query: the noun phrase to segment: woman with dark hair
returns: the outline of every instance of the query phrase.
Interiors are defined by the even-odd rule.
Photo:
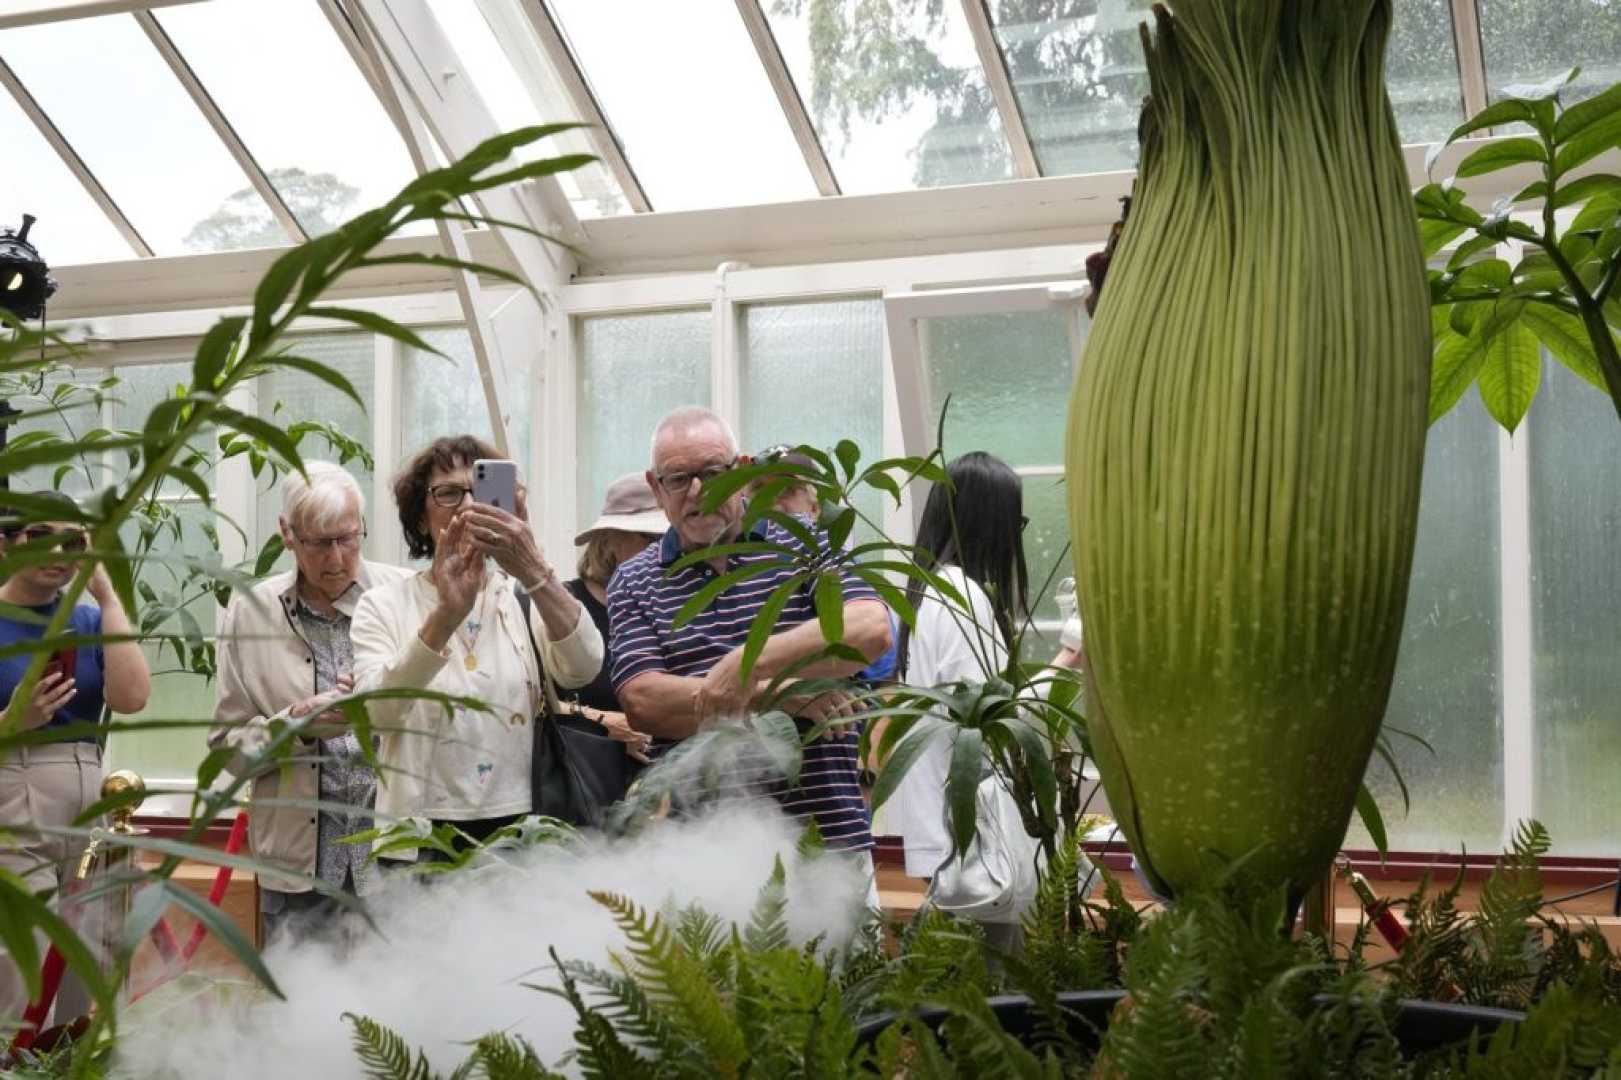
[[[356,607],[352,628],[356,690],[420,688],[484,703],[484,710],[456,706],[450,715],[440,703],[418,699],[377,700],[367,706],[379,734],[378,756],[385,772],[375,802],[380,816],[415,816],[453,824],[477,840],[532,811],[533,717],[556,704],[555,685],[572,688],[588,685],[601,667],[604,645],[596,626],[577,599],[562,585],[530,529],[523,489],[518,490],[516,514],[472,501],[474,461],[505,457],[485,441],[466,435],[437,439],[409,461],[394,482],[394,494],[408,549],[413,556],[433,558],[432,566],[404,580],[369,590]]]
[[[1028,573],[1021,540],[1025,524],[1020,477],[1009,466],[990,454],[975,451],[955,459],[945,467],[950,485],[936,485],[928,497],[918,531],[918,562],[948,582],[962,596],[962,606],[915,579],[908,585],[908,597],[917,612],[916,627],[902,627],[898,671],[901,681],[910,686],[932,687],[961,680],[984,681],[1007,663],[1009,645],[1028,609]],[[940,737],[929,742],[882,809],[883,828],[904,837],[906,874],[931,879],[950,855],[952,846],[945,813],[945,791],[953,740]]]

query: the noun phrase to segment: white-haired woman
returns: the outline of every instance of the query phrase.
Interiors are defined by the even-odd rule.
[[[233,597],[219,629],[215,724],[209,742],[238,750],[231,769],[238,773],[269,765],[254,775],[254,799],[319,800],[353,806],[357,812],[313,811],[306,806],[254,805],[250,811],[250,838],[255,858],[278,868],[327,881],[334,886],[362,896],[373,882],[365,845],[341,844],[339,838],[369,827],[377,781],[343,715],[326,707],[353,686],[352,614],[361,595],[374,586],[404,579],[405,570],[364,560],[360,555],[366,535],[364,498],[356,481],[340,465],[307,461],[304,475],[289,473],[282,482],[281,536],[296,565]],[[322,929],[336,913],[334,905],[310,888],[307,879],[260,876],[261,941],[285,929],[302,935]],[[269,739],[271,719],[291,719],[303,724],[300,751],[288,766],[255,761]]]

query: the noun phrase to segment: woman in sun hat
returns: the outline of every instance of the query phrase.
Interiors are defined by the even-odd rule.
[[[657,540],[668,529],[668,523],[641,471],[624,475],[608,485],[600,516],[574,539],[581,551],[578,563],[578,577],[564,584],[595,621],[605,643],[609,640],[609,618],[606,606],[607,586],[618,566]],[[564,691],[564,698],[573,702],[581,714],[607,727],[611,733],[635,747],[637,757],[647,747],[647,737],[630,729],[611,682],[612,656],[608,655],[596,679],[575,691]]]

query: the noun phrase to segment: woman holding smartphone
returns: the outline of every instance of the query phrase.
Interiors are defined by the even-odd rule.
[[[68,826],[101,796],[101,723],[105,709],[127,715],[144,709],[150,690],[150,674],[139,644],[133,640],[104,644],[89,644],[56,654],[21,711],[20,729],[62,729],[61,740],[9,750],[0,761],[0,831],[13,835],[0,849],[0,867],[18,874],[33,888],[65,890],[74,882],[84,842],[78,838],[33,833],[32,826]],[[31,612],[33,619],[0,615],[0,646],[41,639],[47,622],[55,615],[63,592],[80,565],[67,557],[61,562],[18,566],[0,586],[0,602]],[[76,504],[64,494],[35,493],[62,505],[63,520],[2,527],[6,551],[19,547],[81,553],[88,547]],[[134,632],[103,567],[97,566],[86,590],[95,603],[75,605],[65,631],[75,635],[128,635]],[[16,1019],[26,1006],[22,975],[0,947],[0,1019]],[[70,972],[62,985],[56,1005],[58,1022],[70,1021],[88,1010],[88,995]],[[0,699],[12,703],[32,656],[25,653],[0,659]],[[97,941],[100,905],[94,905],[78,919],[83,938]]]
[[[503,470],[489,470],[478,490],[492,502],[475,502],[475,462],[505,460],[494,447],[474,436],[441,437],[412,458],[394,481],[394,495],[410,555],[433,560],[430,566],[402,581],[366,592],[357,607],[352,626],[356,690],[423,689],[484,702],[483,710],[410,699],[372,701],[367,708],[379,738],[378,756],[386,776],[376,795],[380,820],[409,815],[452,824],[477,840],[532,811],[533,718],[556,700],[552,685],[573,688],[590,683],[602,664],[604,643],[593,621],[563,585],[533,536],[521,487],[512,482],[512,512],[491,503],[505,501],[490,481]],[[529,613],[520,606],[519,591],[528,596]]]

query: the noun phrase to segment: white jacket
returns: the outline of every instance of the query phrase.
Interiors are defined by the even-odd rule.
[[[917,609],[917,621],[909,640],[905,685],[924,688],[961,680],[985,681],[1006,664],[1007,649],[996,623],[993,605],[983,588],[956,566],[943,567],[939,575],[960,592],[972,611],[972,617],[932,589],[925,590]],[[904,837],[906,875],[924,878],[933,876],[952,848],[945,817],[945,791],[953,745],[951,738],[936,738],[921,752],[882,808],[875,832]],[[915,728],[943,722],[931,715],[923,718]]]
[[[460,628],[442,653],[433,652],[420,640],[419,629],[437,603],[437,591],[424,570],[402,581],[366,592],[355,612],[351,633],[357,690],[412,688],[477,699],[487,705],[486,711],[413,699],[373,701],[367,707],[379,740],[380,777],[376,804],[381,824],[391,815],[465,821],[528,813],[532,810],[531,765],[534,741],[533,719],[546,703],[550,688],[542,686],[512,578],[492,567],[485,589],[470,618],[481,623],[471,647],[477,666],[467,667],[470,626]],[[583,686],[596,676],[605,654],[601,636],[582,606],[573,632],[556,643],[548,639],[538,610],[530,611],[535,643],[545,660],[549,681],[568,688]]]

